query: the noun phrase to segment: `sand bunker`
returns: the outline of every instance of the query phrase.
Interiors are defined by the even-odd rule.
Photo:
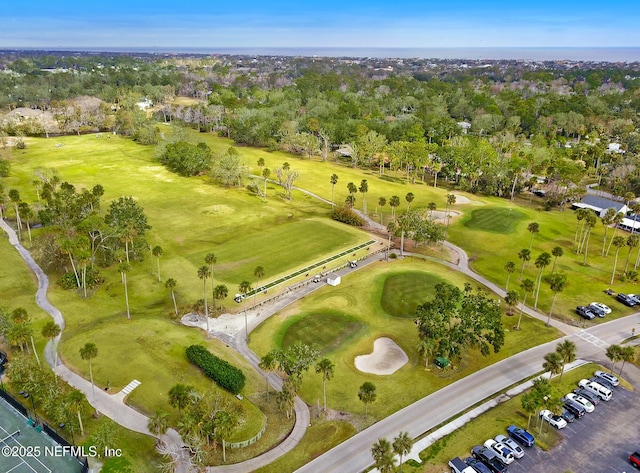
[[[482,202],[476,200],[472,200],[463,195],[455,194],[456,200],[456,204],[467,204],[482,205]]]
[[[355,367],[362,372],[370,373],[378,375],[390,375],[399,369],[408,362],[408,357],[402,349],[390,338],[383,337],[375,340],[372,354],[357,356],[354,361]]]

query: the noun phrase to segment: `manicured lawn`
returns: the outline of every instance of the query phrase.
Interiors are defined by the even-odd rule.
[[[364,407],[357,397],[358,388],[365,381],[372,381],[377,388],[378,400],[369,407],[369,419],[380,419],[440,388],[487,365],[533,346],[557,337],[557,331],[529,318],[523,318],[522,330],[518,332],[509,330],[515,323],[515,318],[504,316],[503,322],[507,330],[505,346],[499,353],[483,357],[472,350],[456,365],[456,369],[442,373],[434,368],[424,369],[424,362],[417,353],[418,335],[412,319],[392,316],[383,309],[381,300],[386,280],[404,272],[409,274],[424,273],[438,280],[448,281],[461,287],[468,279],[438,264],[416,259],[407,258],[391,263],[377,263],[344,278],[338,287],[326,286],[272,317],[250,335],[250,347],[261,357],[271,349],[282,346],[291,329],[298,333],[310,333],[320,329],[320,340],[330,339],[321,346],[331,345],[331,350],[327,356],[335,365],[335,375],[327,384],[327,407],[363,416]],[[383,336],[390,337],[408,354],[409,362],[392,376],[379,376],[363,373],[356,369],[353,363],[355,356],[372,352],[373,340]],[[301,396],[312,405],[322,394],[321,377],[310,370],[304,375]],[[362,324],[358,331],[347,336],[335,336],[355,319]],[[332,324],[329,328],[318,329],[319,324],[313,314],[332,314],[331,318],[325,318],[325,325]],[[334,333],[333,338],[325,337],[324,333]]]
[[[324,355],[341,346],[347,340],[355,336],[364,329],[365,325],[362,321],[345,313],[334,311],[328,311],[321,313],[317,313],[301,314],[297,317],[291,319],[291,323],[283,324],[284,335],[282,341],[279,345],[285,348],[293,345],[297,340],[309,345],[316,345]]]
[[[419,466],[403,465],[403,471],[410,473],[438,473],[445,469],[448,461],[455,456],[466,458],[474,445],[481,445],[487,439],[501,433],[506,435],[506,429],[508,425],[514,424],[526,429],[528,421],[528,414],[522,410],[521,399],[522,395],[519,395],[491,409],[435,443],[420,453],[423,465]],[[594,370],[599,369],[598,365],[588,364],[565,373],[559,383],[557,377],[551,382],[554,396],[563,396],[577,387],[577,383],[580,379],[591,376]],[[549,450],[556,444],[558,437],[558,432],[544,424],[540,435],[540,424],[536,415],[532,415],[529,430],[535,437],[537,445],[545,450]]]
[[[406,272],[390,275],[385,279],[381,299],[381,305],[387,314],[397,317],[415,318],[417,307],[429,299],[435,294],[434,286],[446,281],[434,273],[420,272],[415,272]]]
[[[464,220],[464,226],[468,228],[489,232],[506,234],[514,232],[518,223],[527,216],[525,213],[518,210],[503,208],[481,208],[470,211],[470,217]]]

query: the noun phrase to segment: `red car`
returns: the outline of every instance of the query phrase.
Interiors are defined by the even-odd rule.
[[[640,452],[633,452],[629,457],[629,459],[632,465],[636,468],[640,468]]]

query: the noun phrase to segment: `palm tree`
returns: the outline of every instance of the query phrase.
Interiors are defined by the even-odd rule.
[[[605,256],[608,256],[614,237],[615,238],[618,226],[623,222],[624,216],[622,213],[617,213],[614,217],[613,221],[614,227],[614,231],[612,237],[609,241],[609,243]]]
[[[537,309],[537,305],[540,288],[542,280],[542,274],[544,270],[550,263],[551,259],[551,255],[547,252],[543,252],[536,258],[535,265],[539,270],[537,277],[537,287],[534,305],[534,309]]]
[[[261,171],[265,165],[265,161],[262,157],[257,160],[257,164]]]
[[[30,222],[34,215],[33,211],[27,202],[21,202],[17,205],[19,206],[21,218],[26,222],[28,232],[29,242],[32,246],[32,239],[30,227]]]
[[[640,236],[636,235],[637,234],[633,234],[628,237],[626,241],[626,245],[630,248],[629,249],[625,265],[625,268],[623,274],[627,273],[631,254],[633,249],[639,245],[640,241]]]
[[[181,417],[181,411],[189,404],[190,400],[191,393],[194,392],[194,388],[190,386],[180,383],[178,383],[170,389],[168,394],[169,398],[169,404],[173,407],[177,407],[179,412],[179,417]]]
[[[378,201],[378,204],[380,208],[380,212],[379,216],[380,218],[380,222],[381,226],[383,224],[382,219],[382,210],[383,208],[386,204],[386,198],[384,197],[380,197]]]
[[[518,258],[522,260],[521,272],[520,277],[519,279],[522,280],[524,268],[526,263],[530,260],[531,256],[531,251],[525,248],[525,249],[520,250],[518,254]]]
[[[267,182],[270,176],[271,172],[269,168],[266,168],[262,170],[262,175],[264,182],[264,195],[263,202],[267,202]]]
[[[240,284],[238,288],[238,292],[242,294],[244,296],[252,290],[250,281],[243,280]],[[248,329],[247,312],[247,308],[245,304],[244,316],[245,320],[245,341],[249,342],[248,341]]]
[[[335,173],[333,174],[332,174],[330,178],[330,182],[332,186],[332,196],[331,203],[332,201],[332,206],[335,205],[334,202],[334,189],[336,184],[337,184],[339,177]]]
[[[92,395],[94,406],[95,404],[95,389],[92,372],[92,364],[91,360],[98,356],[98,349],[94,342],[87,342],[84,347],[80,348],[80,355],[82,360],[88,361],[90,372],[90,379],[92,387]],[[96,414],[97,412],[97,406],[96,408]]]
[[[157,268],[158,282],[161,282],[160,261],[160,257],[161,257],[163,253],[163,249],[159,246],[154,246],[152,250],[152,253],[155,258],[156,256],[157,262]]]
[[[391,473],[395,469],[395,465],[391,443],[387,440],[383,438],[379,438],[377,443],[373,445],[371,452],[375,463],[375,467],[382,473]]]
[[[415,195],[411,192],[408,192],[405,197],[405,199],[407,202],[407,211],[411,210],[410,209],[410,206],[414,199],[415,199]]]
[[[575,361],[576,357],[577,349],[575,343],[567,339],[560,343],[556,347],[556,351],[562,359],[562,370],[560,374],[559,382],[561,381],[565,368],[565,364]]]
[[[263,278],[265,274],[265,269],[261,266],[257,266],[254,270],[254,275],[256,278],[256,290],[254,293],[254,307],[255,309],[256,302],[257,292],[258,294],[259,280]]]
[[[211,274],[209,266],[203,265],[198,270],[198,276],[203,282],[203,295],[204,299],[205,313],[207,332],[207,337],[209,337],[209,314],[208,310],[207,299],[206,280],[210,277]]]
[[[578,244],[579,238],[580,240],[579,233],[581,236],[582,230],[582,222],[585,218],[591,211],[587,209],[583,208],[576,209],[575,215],[578,223],[576,227],[576,231],[574,235],[574,247]]]
[[[389,203],[390,206],[392,210],[392,218],[395,222],[395,210],[400,204],[400,199],[399,197],[394,195],[390,198]]]
[[[512,315],[513,309],[518,304],[519,296],[518,292],[514,290],[512,290],[507,292],[504,299],[506,304],[508,308],[507,311],[508,315]]]
[[[220,301],[224,300],[228,295],[228,289],[226,285],[222,284],[223,285],[218,285],[214,288],[213,295],[214,299]],[[222,311],[222,303],[220,303],[220,311]],[[216,309],[215,304],[214,306],[214,312]]]
[[[557,294],[563,291],[567,284],[567,276],[563,273],[556,273],[550,277],[550,288],[553,292],[553,296],[550,310],[546,325],[549,326],[551,317],[553,310],[554,305]]]
[[[530,427],[530,422],[532,414],[535,413],[539,406],[538,397],[532,392],[528,392],[522,396],[521,400],[521,404],[524,411],[528,414],[528,418],[527,429],[531,428]]]
[[[66,398],[67,402],[68,402],[76,408],[79,426],[82,435],[84,435],[83,422],[82,424],[81,410],[86,397],[84,393],[78,389],[73,388],[67,393]]]
[[[544,356],[544,361],[542,365],[543,370],[549,371],[551,376],[555,375],[560,374],[563,368],[563,364],[562,357],[558,352],[550,352]]]
[[[425,362],[425,368],[429,367],[428,366],[429,360],[434,353],[437,347],[435,340],[431,338],[421,338],[419,344],[418,342],[417,348],[419,355],[424,358]]]
[[[398,436],[394,440],[392,445],[394,454],[399,455],[400,459],[399,466],[400,470],[398,471],[401,473],[402,469],[403,457],[410,452],[413,446],[413,439],[409,436],[408,432],[400,432]]]
[[[124,285],[125,293],[125,298],[127,314],[127,318],[130,319],[130,311],[128,295],[127,273],[131,270],[131,266],[129,262],[124,261],[119,263],[118,270],[121,274],[121,278]]]
[[[358,189],[361,194],[362,192],[363,206],[363,212],[365,216],[367,213],[367,208],[365,196],[368,191],[368,183],[366,179],[363,179]]]
[[[214,283],[213,272],[214,266],[217,262],[217,258],[214,253],[208,253],[205,257],[205,262],[209,267],[210,272],[209,277],[211,277],[211,284],[212,292],[213,294],[214,287]]]
[[[527,229],[531,234],[529,250],[531,251],[532,247],[533,238],[535,234],[539,233],[540,229],[539,224],[536,222],[532,222],[528,225]]]
[[[436,209],[437,208],[435,202],[429,202],[427,207],[428,211],[428,217],[432,215],[432,214]]]
[[[613,245],[616,247],[616,251],[615,255],[613,269],[610,284],[613,284],[615,276],[617,264],[618,255],[621,248],[626,245],[626,240],[621,236],[616,236],[612,238]]]
[[[175,315],[178,316],[178,310],[175,295],[175,288],[177,284],[176,280],[172,278],[168,278],[165,282],[165,288],[169,289],[171,293],[171,297],[173,302]]]
[[[564,253],[562,248],[559,246],[557,246],[552,249],[552,253],[551,253],[554,257],[554,259],[552,269],[552,275],[555,271],[557,260],[558,258],[563,256]]]
[[[258,367],[265,372],[266,394],[267,401],[268,401],[269,395],[269,389],[268,376],[266,373],[274,371],[277,365],[277,362],[273,352],[270,352],[261,358],[261,360]]]
[[[322,374],[323,386],[324,413],[326,413],[327,409],[326,398],[326,381],[328,381],[333,377],[334,373],[334,365],[328,358],[324,358],[316,363],[315,370],[317,374]]]
[[[167,431],[169,427],[169,413],[160,408],[157,408],[153,416],[149,418],[148,424],[148,428],[152,433],[157,434],[164,435]]]
[[[446,226],[447,232],[448,234],[448,229],[449,225],[451,212],[452,208],[452,205],[456,203],[456,196],[453,194],[448,194],[446,197],[447,206],[446,221]]]
[[[601,255],[604,256],[606,247],[608,228],[613,223],[616,212],[614,208],[609,208],[601,218],[601,221],[604,227],[604,231],[603,244]]]
[[[46,338],[50,339],[54,353],[54,367],[57,366],[57,351],[54,340],[61,332],[61,327],[52,320],[48,320],[45,324],[42,329],[42,336]]]
[[[623,362],[619,371],[618,376],[622,376],[624,365],[627,362],[634,362],[636,358],[636,352],[634,346],[627,346],[620,349],[620,358]]]
[[[352,208],[355,206],[355,202],[356,200],[354,195],[353,194],[349,194],[345,199],[345,204],[348,208]]]
[[[507,293],[509,290],[509,280],[511,275],[515,270],[516,266],[514,262],[510,261],[505,264],[504,268],[507,273],[507,277],[506,281],[505,290]]]
[[[528,294],[534,291],[535,286],[533,280],[526,278],[521,282],[520,287],[523,291],[524,295],[520,313],[516,330],[520,330],[520,325],[523,312],[524,308],[526,305],[526,299]]]
[[[364,382],[359,389],[358,396],[360,400],[364,403],[365,407],[365,419],[367,416],[368,411],[367,409],[369,403],[375,402],[377,396],[376,392],[376,388],[374,384],[370,382]]]
[[[349,182],[347,185],[347,187],[349,194],[355,194],[358,192],[358,188],[357,187],[353,182]]]
[[[606,352],[606,356],[611,360],[612,364],[610,370],[613,375],[615,364],[621,360],[621,356],[622,346],[615,344],[608,346]]]
[[[18,238],[20,238],[20,231],[22,227],[19,210],[19,204],[21,200],[20,197],[19,191],[15,189],[11,189],[8,194],[10,201],[14,203],[15,212],[16,216],[16,227],[18,231]]]

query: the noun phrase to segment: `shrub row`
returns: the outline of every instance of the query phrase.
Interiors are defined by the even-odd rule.
[[[245,385],[245,377],[242,371],[212,354],[203,345],[191,345],[186,350],[186,354],[189,360],[205,372],[204,373],[221,387],[234,394],[238,394]]]
[[[364,220],[359,216],[351,209],[343,206],[344,207],[335,207],[331,214],[331,218],[338,221],[354,226],[364,226]]]

